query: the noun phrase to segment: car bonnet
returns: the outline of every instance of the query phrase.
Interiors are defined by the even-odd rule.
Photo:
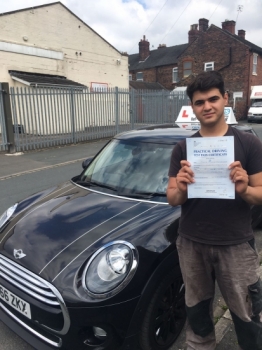
[[[126,198],[114,197],[100,193],[97,193],[73,184],[69,184],[68,186],[58,193],[55,190],[48,198],[20,213],[16,219],[10,223],[0,235],[0,253],[13,260],[32,271],[52,281],[67,266],[80,255],[84,253],[88,259],[88,248],[93,245],[97,250],[101,239],[139,217],[140,217],[157,206],[157,204],[144,201],[130,200]],[[17,255],[17,251],[21,253]]]

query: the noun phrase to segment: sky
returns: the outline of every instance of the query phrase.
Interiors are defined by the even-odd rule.
[[[159,44],[165,44],[171,46],[182,44],[188,42],[188,33],[190,25],[198,23],[199,18],[205,18],[209,20],[209,25],[213,24],[221,28],[221,23],[227,19],[236,21],[236,34],[239,29],[246,30],[246,39],[259,46],[262,47],[262,24],[261,20],[262,8],[262,0],[60,0],[66,6],[82,20],[118,50],[130,54],[138,52],[138,43],[145,35],[149,42],[151,51],[158,48]],[[0,13],[41,5],[54,2],[56,0],[0,0]]]

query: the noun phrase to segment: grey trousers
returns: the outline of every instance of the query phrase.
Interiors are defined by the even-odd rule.
[[[240,349],[247,350],[262,350],[262,285],[259,275],[259,259],[254,240],[244,243],[236,245],[224,246],[208,245],[195,242],[179,236],[176,243],[179,256],[180,264],[185,286],[185,297],[188,320],[188,325],[186,333],[187,347],[188,350],[214,350],[216,346],[215,334],[213,320],[213,301],[215,290],[215,280],[217,280],[218,285],[225,301],[231,313],[237,336]]]

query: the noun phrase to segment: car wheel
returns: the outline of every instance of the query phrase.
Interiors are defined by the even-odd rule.
[[[157,288],[153,294],[147,309],[142,325],[140,333],[140,347],[144,350],[163,350],[167,349],[172,345],[179,335],[184,325],[186,318],[184,294],[184,285],[179,267],[178,267],[167,274],[159,283]]]

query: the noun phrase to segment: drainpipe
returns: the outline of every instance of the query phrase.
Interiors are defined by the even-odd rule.
[[[249,52],[250,52],[248,58],[249,56],[248,62],[249,60],[248,65],[248,88],[246,102],[246,114],[248,114],[248,109],[250,108],[248,108],[250,104],[250,100],[251,84],[251,59],[253,59],[252,51],[250,49]]]
[[[225,68],[231,65],[232,61],[232,48],[230,45],[229,52],[229,63],[228,64],[224,66],[217,70],[220,71]]]

